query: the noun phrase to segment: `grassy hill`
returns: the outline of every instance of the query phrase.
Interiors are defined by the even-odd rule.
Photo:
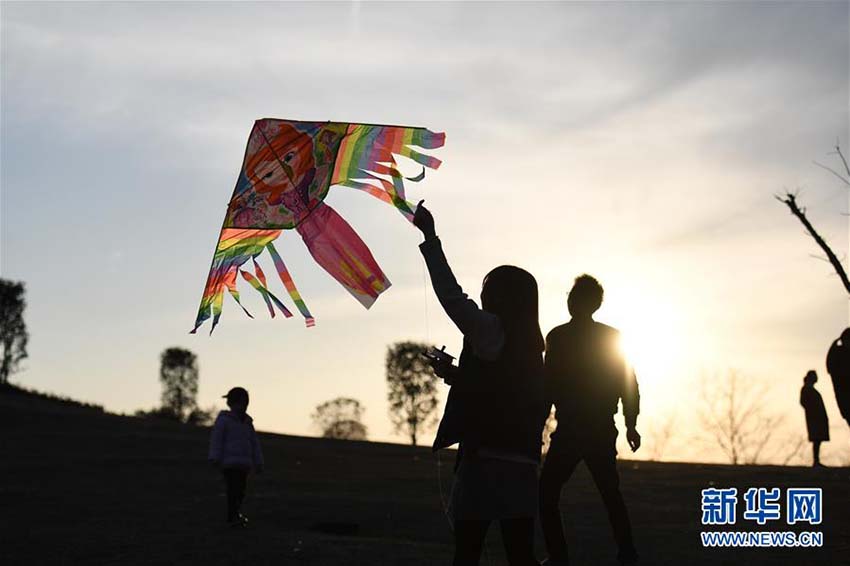
[[[451,564],[452,536],[442,510],[441,496],[449,497],[454,453],[443,453],[440,465],[429,449],[389,444],[340,441],[269,434],[260,435],[267,461],[267,473],[250,479],[246,511],[252,523],[246,531],[225,528],[223,487],[218,474],[205,463],[208,433],[205,429],[108,414],[98,407],[0,390],[0,502],[0,560],[4,564],[64,564],[343,565],[350,566]],[[850,469],[813,470],[801,468],[754,467],[622,462],[622,487],[632,517],[642,564],[850,564]],[[755,486],[812,486],[824,488],[823,549],[703,549],[700,542],[700,490],[713,485],[745,488]],[[574,565],[615,564],[612,538],[602,504],[583,465],[563,493],[563,508]],[[505,565],[498,529],[492,527],[482,565]],[[737,530],[756,530],[756,524],[739,522]],[[781,524],[769,530],[801,530]],[[538,532],[539,558],[545,557]]]

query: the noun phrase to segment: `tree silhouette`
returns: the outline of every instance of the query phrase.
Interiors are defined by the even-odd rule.
[[[351,440],[365,440],[367,436],[367,428],[361,421],[365,409],[359,401],[352,398],[338,397],[317,406],[311,417],[315,425],[321,431],[324,438],[331,438]]]
[[[160,381],[162,385],[161,401],[163,410],[172,413],[175,418],[185,422],[197,407],[198,378],[199,374],[196,355],[190,351],[182,348],[173,347],[165,350],[161,355]]]
[[[816,230],[806,216],[806,208],[798,205],[796,199],[798,195],[787,190],[783,196],[776,196],[777,200],[785,204],[793,215],[798,219],[826,256],[826,260],[832,265],[846,291],[850,294],[850,279],[842,263],[824,239]],[[838,156],[846,176],[818,162],[813,163],[831,173],[850,188],[850,167],[837,143],[833,154]]]
[[[24,286],[23,282],[14,282],[4,279],[0,279],[0,343],[3,349],[2,356],[0,360],[0,386],[8,383],[9,376],[19,370],[19,363],[28,356],[26,349],[28,338],[28,334],[23,317],[23,313],[25,309]]]
[[[649,447],[649,454],[648,459],[651,461],[659,461],[663,458],[664,454],[679,430],[678,416],[674,411],[663,417],[651,421],[648,427]]]
[[[388,399],[390,406],[390,417],[396,432],[410,437],[411,444],[415,446],[419,434],[433,428],[437,421],[436,412],[438,403],[437,390],[437,377],[424,356],[429,347],[427,344],[405,341],[396,343],[388,347],[386,358],[386,373],[389,390]]]
[[[699,418],[710,441],[718,446],[732,464],[755,464],[760,462],[764,451],[783,419],[768,412],[765,407],[769,386],[765,383],[760,383],[744,377],[734,370],[729,370],[723,377],[710,380],[704,376],[701,384],[701,405],[698,410]]]
[[[209,426],[215,421],[216,409],[214,406],[206,409],[203,409],[199,407],[195,407],[186,417],[186,423],[191,425],[200,426]]]

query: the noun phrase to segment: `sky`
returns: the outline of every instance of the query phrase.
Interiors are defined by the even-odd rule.
[[[761,389],[762,410],[784,420],[766,459],[783,462],[805,433],[798,392],[807,369],[817,369],[834,439],[822,451],[824,463],[850,463],[849,430],[839,415],[824,361],[828,346],[848,324],[847,294],[811,239],[774,195],[796,189],[813,223],[842,258],[848,253],[848,189],[812,160],[838,167],[833,146],[849,147],[850,10],[847,3],[374,3],[1,3],[0,17],[0,277],[26,282],[30,357],[12,381],[129,413],[159,404],[159,354],[169,346],[189,348],[200,357],[200,406],[223,408],[222,394],[237,383],[252,392],[250,412],[260,430],[316,436],[309,416],[317,404],[340,395],[358,398],[365,406],[370,439],[399,442],[387,416],[384,358],[388,344],[409,338],[445,346],[457,355],[462,340],[433,296],[417,246],[422,236],[392,208],[359,191],[333,187],[327,200],[360,234],[394,285],[367,311],[313,262],[297,234],[284,232],[277,244],[318,324],[308,330],[298,318],[268,320],[260,298],[246,286],[242,297],[257,319],[249,321],[229,297],[216,333],[189,335],[221,224],[254,119],[263,117],[413,125],[447,133],[441,168],[407,189],[411,200],[426,199],[456,276],[467,293],[477,298],[482,278],[493,266],[508,263],[525,267],[538,278],[543,332],[567,320],[566,293],[577,275],[590,272],[602,282],[607,298],[596,318],[620,328],[641,384],[644,449],[636,458],[659,452],[663,428],[674,430],[660,456],[666,459],[718,461],[723,457],[702,432],[697,417],[706,387],[716,390],[731,370]]]

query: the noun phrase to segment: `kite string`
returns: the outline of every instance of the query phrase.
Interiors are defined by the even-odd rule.
[[[430,344],[431,337],[430,334],[429,311],[428,300],[428,276],[427,267],[423,260],[422,265],[423,283],[422,281],[424,312],[424,320],[426,343]]]
[[[442,471],[441,450],[434,451],[436,460],[438,491],[442,511],[449,525],[450,531],[454,534],[454,525],[449,512],[448,506],[443,487]],[[428,276],[427,267],[423,260],[422,265],[423,311],[426,343],[431,345],[431,339],[429,315]]]
[[[442,511],[449,527],[450,532],[454,535],[455,530],[454,523],[449,508],[449,504],[445,495],[442,473],[442,468],[441,449],[434,452],[436,461],[438,490]],[[430,344],[431,337],[430,335],[429,312],[428,306],[429,302],[427,279],[427,268],[423,261],[423,284],[425,327],[426,342]],[[485,538],[483,546],[485,556],[488,565],[492,566],[492,558]]]
[[[455,530],[449,507],[443,486],[442,469],[441,450],[435,450],[435,455],[437,471],[437,476],[438,490],[442,511],[446,519],[449,526],[450,532],[454,535]],[[429,313],[428,274],[426,264],[422,262],[423,284],[423,293],[424,315],[426,343],[430,345],[431,341]],[[487,563],[492,566],[492,559],[486,539],[483,542],[483,548]]]

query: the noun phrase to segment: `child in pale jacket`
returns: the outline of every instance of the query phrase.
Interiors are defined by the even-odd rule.
[[[221,411],[216,420],[211,433],[209,456],[210,462],[221,469],[225,481],[227,494],[227,521],[233,525],[246,526],[247,518],[239,512],[245,495],[248,474],[252,469],[262,474],[264,463],[263,457],[251,417],[246,412],[249,402],[248,392],[243,387],[234,387],[224,396],[230,409]]]

